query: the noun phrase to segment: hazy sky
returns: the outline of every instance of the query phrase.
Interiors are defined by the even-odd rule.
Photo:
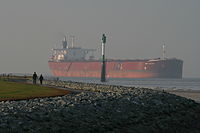
[[[166,44],[166,56],[170,58],[175,57],[184,60],[184,67],[183,71],[184,77],[200,77],[200,7],[200,0],[0,0],[0,59],[1,63],[0,68],[0,73],[32,73],[36,71],[39,73],[47,74],[51,73],[48,67],[48,59],[51,53],[51,49],[56,45],[58,46],[64,34],[68,35],[75,35],[76,39],[76,45],[88,48],[100,49],[101,44],[100,43],[102,33],[106,33],[108,38],[107,45],[107,49],[106,53],[108,58],[131,59],[136,59],[157,58],[162,56],[162,44],[164,40]],[[99,49],[97,55],[101,55]]]

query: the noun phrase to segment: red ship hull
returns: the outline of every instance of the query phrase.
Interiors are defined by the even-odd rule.
[[[182,78],[182,70],[183,62],[182,60],[174,59],[166,59],[164,60],[159,59],[155,60],[110,60],[106,62],[106,74],[107,78]],[[48,63],[50,68],[53,75],[59,77],[95,77],[100,78],[101,74],[101,65],[102,65],[100,61],[77,61],[59,62],[49,61]]]

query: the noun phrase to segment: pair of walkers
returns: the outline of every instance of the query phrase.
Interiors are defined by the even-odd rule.
[[[37,74],[36,73],[35,71],[32,77],[33,79],[33,84],[36,84],[36,82],[38,78]],[[44,79],[42,75],[42,73],[39,78],[40,82],[41,86],[42,84]]]

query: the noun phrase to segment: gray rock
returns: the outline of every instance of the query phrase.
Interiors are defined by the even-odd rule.
[[[200,118],[200,104],[195,103],[194,101],[183,98],[157,90],[153,90],[145,88],[139,88],[118,86],[94,84],[69,82],[61,81],[57,82],[49,81],[48,84],[69,89],[75,92],[61,97],[40,98],[18,101],[12,101],[0,102],[0,132],[27,132],[31,133],[36,132],[138,132],[193,132],[200,132],[200,125],[198,121]]]

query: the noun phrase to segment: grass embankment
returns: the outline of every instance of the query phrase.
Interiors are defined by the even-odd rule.
[[[70,92],[65,90],[53,88],[47,87],[36,85],[21,83],[15,82],[1,81],[0,79],[0,101],[9,100],[18,100],[27,99],[36,98],[45,97],[60,96],[65,95],[69,93]]]
[[[25,80],[23,81],[28,80],[32,80],[32,76],[25,76],[27,75],[22,76],[8,75],[0,75],[0,79],[3,80],[9,80],[7,81],[12,80]]]

